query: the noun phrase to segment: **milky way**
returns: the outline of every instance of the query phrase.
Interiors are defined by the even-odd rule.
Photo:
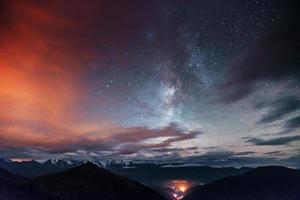
[[[282,163],[295,166],[299,157],[300,74],[299,65],[299,24],[295,8],[300,5],[297,1],[258,1],[252,0],[238,1],[200,0],[110,1],[52,1],[38,2],[0,1],[0,149],[2,157],[44,159],[49,157],[77,159],[104,159],[111,158],[180,160],[215,165],[238,165]]]

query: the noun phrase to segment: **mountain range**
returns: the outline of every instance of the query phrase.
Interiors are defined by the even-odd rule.
[[[179,177],[185,180],[201,180],[186,192],[184,200],[267,200],[300,200],[300,170],[277,166],[272,166],[252,168],[243,168],[237,169],[232,167],[220,168],[205,166],[190,166],[173,164],[151,163],[138,163],[123,161],[107,161],[105,166],[99,162],[84,162],[74,161],[52,160],[41,162],[34,161],[20,162],[16,162],[9,160],[2,160],[0,165],[4,165],[8,168],[12,166],[9,171],[0,167],[0,199],[9,200],[77,200],[81,199],[94,200],[98,199],[105,200],[110,200],[129,199],[136,200],[140,199],[147,200],[161,200],[172,199],[171,195],[173,195],[171,186],[153,184],[158,182],[164,183],[168,180],[178,180]],[[25,174],[27,171],[30,175],[24,178],[18,174],[12,173],[13,170]],[[35,169],[44,175],[36,176]]]
[[[58,200],[56,197],[50,196],[40,191],[40,190],[29,183],[30,180],[25,179],[21,177],[14,175],[9,172],[5,170],[0,168],[0,199],[7,200]]]
[[[128,179],[122,176],[117,175],[106,169],[98,167],[98,166],[90,162],[89,162],[65,171],[42,176],[33,180],[33,184],[43,192],[60,198],[64,200],[80,200],[84,199],[93,200],[99,199],[108,200],[119,200],[123,199],[142,200],[163,200],[164,198],[153,190],[140,183]]]
[[[255,169],[249,171],[241,175],[230,177],[224,178],[208,184],[206,185],[195,188],[183,199],[185,200],[197,200],[201,199],[206,200],[271,200],[300,200],[300,171],[283,167],[275,166],[270,166],[268,167],[259,167]]]
[[[140,200],[140,199],[147,200],[165,200],[162,196],[150,188],[140,183],[115,174],[106,169],[98,167],[98,166],[89,162],[79,166],[60,172],[50,174],[31,179],[26,179],[12,174],[4,169],[0,169],[0,199],[7,200],[83,200],[81,199],[90,200],[102,199],[105,200],[121,200],[125,199]]]
[[[113,172],[145,184],[153,186],[158,186],[162,183],[170,180],[179,179],[185,179],[199,183],[204,184],[217,180],[224,177],[232,176],[241,174],[251,169],[245,167],[241,168],[227,167],[214,167],[197,165],[172,163],[148,162],[150,161],[141,162],[118,160],[105,160],[103,161],[91,161],[96,165],[110,170]],[[0,166],[10,172],[28,178],[32,178],[51,173],[60,172],[80,165],[85,163],[84,161],[72,160],[64,161],[66,160],[55,160],[51,159],[42,162],[33,160],[29,161],[18,162],[7,159],[0,159]]]

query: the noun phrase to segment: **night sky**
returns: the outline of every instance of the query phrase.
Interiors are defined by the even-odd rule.
[[[300,166],[300,30],[299,3],[295,1],[267,0],[133,0],[69,1],[28,1],[0,0],[0,157],[19,159],[42,159],[53,158],[76,159],[132,159],[192,162],[219,166],[224,165],[240,166],[245,165],[280,164],[291,166]]]

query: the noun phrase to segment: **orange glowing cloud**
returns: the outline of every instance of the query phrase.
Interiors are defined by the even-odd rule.
[[[70,36],[62,34],[74,30],[74,22],[56,11],[57,7],[51,4],[44,6],[27,3],[20,1],[8,1],[6,5],[9,12],[10,23],[6,26],[2,27],[0,42],[0,123],[0,136],[1,140],[13,142],[16,144],[50,144],[62,141],[74,134],[71,124],[76,124],[80,119],[75,107],[83,100],[84,94],[83,86],[78,84],[78,74],[82,73],[84,68],[83,66],[89,61],[91,52],[86,49],[80,52],[73,47],[72,39],[68,39]]]

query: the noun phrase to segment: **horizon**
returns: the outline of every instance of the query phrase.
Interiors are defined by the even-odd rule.
[[[70,158],[66,159],[55,159],[51,158],[45,159],[37,159],[27,158],[23,159],[15,158],[17,159],[11,158],[5,158],[1,157],[0,161],[18,163],[23,163],[30,162],[34,161],[40,164],[45,164],[49,161],[61,161],[71,164],[76,164],[81,165],[90,162],[97,165],[105,168],[107,163],[108,166],[113,163],[118,164],[125,164],[125,166],[133,164],[132,168],[133,167],[138,167],[139,164],[154,164],[161,167],[165,168],[196,167],[200,167],[223,168],[233,168],[238,169],[245,168],[249,168],[272,167],[284,167],[294,169],[300,169],[300,165],[292,165],[290,166],[279,163],[267,164],[269,163],[261,164],[252,164],[238,165],[240,164],[234,165],[217,165],[211,164],[213,165],[206,164],[202,162],[196,163],[198,162],[192,162],[194,163],[189,162],[169,160],[155,160],[143,159],[145,160],[137,159],[100,159],[74,159]],[[76,162],[74,163],[69,163],[70,162]]]
[[[161,0],[101,1],[91,0],[87,2],[75,1],[28,1],[2,0],[0,4],[0,157],[21,161],[57,159],[66,160],[122,160],[178,162],[208,166],[232,166],[236,167],[276,165],[300,168],[300,51],[299,44],[300,26],[297,8],[299,4],[296,0],[280,1],[233,0],[229,1],[183,0],[165,1]]]

